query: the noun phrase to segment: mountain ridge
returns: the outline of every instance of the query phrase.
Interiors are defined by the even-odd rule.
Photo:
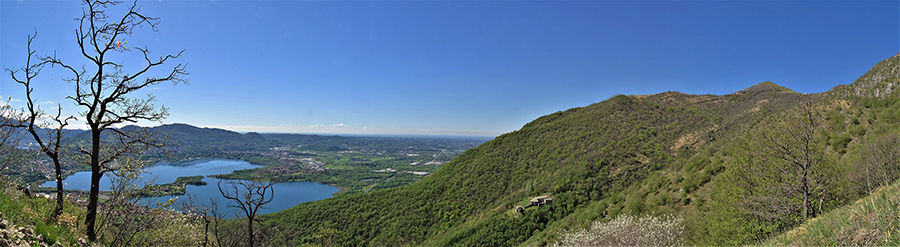
[[[281,233],[270,240],[274,245],[291,245],[325,243],[345,245],[475,245],[502,246],[546,243],[553,240],[557,231],[577,227],[587,220],[601,220],[623,213],[637,214],[653,212],[657,214],[677,213],[689,218],[692,224],[702,224],[697,219],[708,207],[711,184],[724,169],[735,147],[731,141],[753,135],[755,126],[764,121],[777,120],[803,102],[833,107],[823,94],[801,94],[771,82],[763,82],[734,93],[723,95],[691,95],[675,92],[668,92],[651,95],[618,95],[601,102],[548,114],[525,124],[518,130],[501,135],[475,148],[464,152],[429,176],[410,186],[360,195],[348,195],[299,205],[287,210],[261,217],[266,225],[280,229]],[[526,210],[522,213],[511,212],[517,202],[542,194],[553,194],[554,206]],[[850,148],[859,145],[855,138],[848,142],[835,142]],[[691,243],[699,243],[704,240],[693,239]]]
[[[280,242],[308,234],[309,224],[300,224],[302,229],[294,229],[289,222],[320,222],[325,225],[346,225],[358,234],[334,237],[334,241],[341,243],[436,245],[452,244],[475,245],[505,245],[477,237],[477,233],[496,226],[484,218],[493,219],[501,225],[512,225],[520,218],[504,218],[502,213],[513,208],[512,203],[526,197],[549,193],[557,198],[553,203],[568,208],[550,207],[538,215],[522,217],[537,217],[544,222],[525,229],[504,228],[510,232],[525,232],[520,236],[508,236],[524,243],[536,231],[541,232],[577,211],[577,205],[585,206],[592,201],[605,199],[630,187],[630,181],[641,181],[648,177],[649,172],[663,169],[663,164],[676,159],[685,159],[701,149],[702,145],[732,138],[731,129],[741,129],[752,121],[740,121],[750,117],[761,119],[768,112],[785,110],[802,95],[794,93],[778,94],[786,91],[772,82],[728,95],[691,95],[675,92],[668,92],[641,97],[621,95],[584,107],[577,107],[540,117],[524,125],[521,129],[501,135],[477,148],[466,151],[430,176],[410,186],[366,195],[351,195],[298,206],[263,218],[280,229],[292,229],[290,234],[275,240],[274,244],[296,244],[309,242]],[[342,208],[350,212],[364,213],[370,221],[355,225],[350,215],[339,216],[325,208]],[[392,201],[402,200],[410,203],[397,210],[396,204],[385,204],[371,197]],[[410,221],[425,223],[415,230],[402,227]],[[398,215],[403,212],[420,212],[426,208],[434,209],[416,216]],[[376,232],[405,232],[399,235],[381,235]],[[719,169],[708,169],[707,179]],[[353,204],[354,199],[367,202],[360,205]],[[532,140],[556,140],[545,143]],[[632,199],[615,202],[621,204]]]
[[[852,84],[839,85],[830,90],[831,94],[847,97],[852,95],[859,97],[874,97],[883,98],[891,96],[900,86],[900,53],[881,61],[877,63],[868,71],[857,79]]]

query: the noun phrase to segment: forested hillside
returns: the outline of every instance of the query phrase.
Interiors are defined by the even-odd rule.
[[[819,94],[803,95],[767,81],[729,95],[690,95],[674,92],[636,96],[619,95],[592,105],[550,114],[461,154],[436,172],[413,185],[361,195],[348,195],[299,205],[291,209],[263,217],[264,225],[274,230],[269,240],[274,245],[313,243],[329,245],[448,245],[504,246],[553,242],[560,230],[580,228],[590,221],[606,221],[618,214],[672,214],[685,219],[686,229],[683,237],[691,244],[750,243],[802,223],[796,195],[785,195],[786,187],[755,187],[743,191],[735,179],[746,165],[767,176],[773,176],[773,172],[749,164],[786,164],[773,158],[766,162],[742,162],[740,158],[754,155],[753,151],[770,144],[757,137],[788,138],[792,125],[810,119],[814,125],[810,130],[816,159],[830,168],[815,171],[839,177],[828,181],[810,179],[806,214],[813,216],[837,207],[868,193],[867,189],[852,186],[863,179],[850,170],[863,160],[863,146],[897,131],[900,102],[896,91],[899,55],[880,63],[853,84]],[[736,195],[748,193],[773,199],[769,205],[788,208],[776,214],[755,214],[743,207]],[[532,197],[547,194],[554,196],[553,205],[530,208],[519,214],[512,209]]]

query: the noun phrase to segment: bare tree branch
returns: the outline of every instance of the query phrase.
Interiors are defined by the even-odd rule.
[[[63,137],[63,130],[69,123],[67,122],[76,118],[72,116],[63,117],[61,105],[57,104],[57,112],[55,116],[51,116],[45,113],[39,106],[35,104],[35,99],[33,95],[34,89],[32,80],[37,77],[45,66],[52,63],[46,60],[40,59],[39,63],[32,63],[32,58],[39,58],[33,54],[37,53],[30,47],[37,35],[37,30],[33,35],[29,35],[27,41],[27,57],[25,66],[19,69],[15,69],[4,68],[9,74],[14,81],[24,86],[26,95],[26,108],[21,113],[12,113],[11,116],[2,116],[5,117],[13,117],[15,121],[2,123],[6,127],[22,128],[26,130],[38,144],[41,152],[48,156],[53,162],[55,169],[55,179],[57,183],[57,204],[52,215],[54,218],[58,216],[62,213],[64,199],[60,156],[61,150],[61,140]],[[47,135],[42,135],[39,132],[44,128],[53,128]],[[16,76],[21,73],[23,77]]]
[[[128,97],[149,86],[169,82],[176,84],[189,82],[183,77],[188,75],[184,64],[178,64],[164,70],[160,76],[152,75],[170,61],[181,57],[183,50],[173,55],[165,55],[156,60],[150,60],[148,48],[136,48],[148,63],[136,69],[135,73],[126,73],[124,65],[109,60],[109,52],[127,53],[133,50],[124,39],[132,37],[135,30],[148,25],[152,31],[156,31],[160,19],[142,14],[136,1],[125,7],[126,11],[118,18],[112,19],[107,10],[124,2],[111,0],[83,0],[82,17],[76,18],[80,24],[75,30],[76,41],[82,56],[88,62],[79,69],[71,64],[56,57],[56,55],[39,57],[40,63],[31,65],[32,53],[30,47],[32,37],[29,37],[29,59],[22,80],[17,76],[15,71],[7,69],[15,81],[29,81],[46,65],[59,66],[70,72],[71,76],[63,80],[74,84],[74,94],[67,97],[79,107],[81,116],[90,129],[91,137],[90,148],[79,147],[79,151],[88,157],[92,173],[88,209],[85,221],[88,238],[93,241],[97,239],[95,223],[96,219],[100,180],[105,172],[115,170],[116,160],[128,155],[139,153],[151,148],[157,148],[167,145],[159,136],[151,133],[128,133],[116,129],[119,124],[143,121],[159,122],[168,116],[168,107],[154,105],[156,99],[151,93],[146,97]],[[56,122],[64,126],[70,118],[63,118]],[[31,103],[32,115],[41,111]],[[30,97],[31,89],[26,85],[29,102],[34,102]],[[106,130],[113,130],[109,136],[101,134]]]
[[[798,106],[798,110],[794,116],[786,122],[782,122],[763,124],[761,132],[754,141],[759,148],[751,151],[752,155],[757,158],[756,162],[748,165],[749,176],[761,178],[767,182],[767,186],[757,186],[752,197],[745,200],[752,213],[767,219],[773,219],[784,218],[788,215],[799,211],[804,222],[810,215],[809,211],[813,204],[810,197],[818,194],[820,203],[827,194],[825,189],[832,185],[833,179],[829,178],[831,169],[826,162],[827,158],[823,152],[824,144],[818,134],[820,130],[818,113],[808,101]],[[818,210],[821,212],[821,202]]]
[[[237,204],[228,206],[242,210],[248,221],[248,246],[254,246],[254,232],[253,223],[256,219],[259,208],[265,208],[264,206],[272,201],[274,197],[273,183],[269,182],[264,182],[241,180],[229,180],[227,183],[229,188],[222,189],[222,179],[218,184],[219,190],[223,197]]]

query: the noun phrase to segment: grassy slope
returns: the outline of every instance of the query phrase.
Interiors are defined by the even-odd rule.
[[[56,201],[52,199],[38,197],[32,198],[27,197],[22,192],[17,190],[13,184],[7,181],[0,180],[0,213],[3,219],[20,226],[33,225],[36,233],[44,236],[50,244],[57,241],[68,246],[73,246],[77,245],[77,238],[85,236],[78,230],[82,220],[76,217],[84,214],[84,210],[68,202],[64,203],[64,209],[63,213],[56,223],[49,219],[49,214],[55,209]]]
[[[842,208],[837,209],[811,220],[792,230],[771,239],[763,244],[769,246],[867,246],[877,245],[888,246],[900,246],[900,181],[891,185],[877,189],[868,196]]]

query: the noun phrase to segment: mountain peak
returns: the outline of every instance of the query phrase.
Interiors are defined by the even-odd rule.
[[[755,85],[742,90],[737,93],[761,93],[766,92],[787,93],[797,93],[790,89],[776,84],[770,81],[765,81]]]

